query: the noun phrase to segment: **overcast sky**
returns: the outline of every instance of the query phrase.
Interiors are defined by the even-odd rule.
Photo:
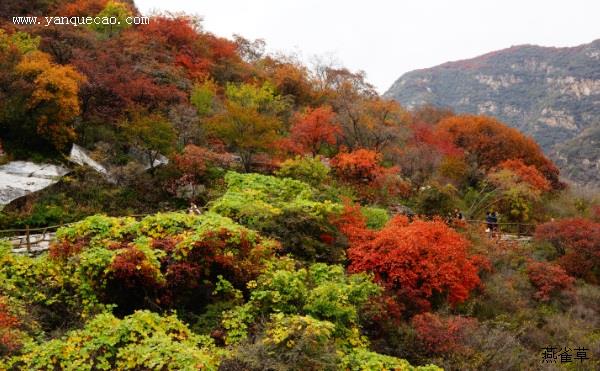
[[[403,73],[416,69],[429,67],[448,61],[470,58],[491,51],[525,43],[547,46],[574,46],[600,38],[600,0],[350,0],[135,0],[138,7],[144,14],[154,10],[181,11],[202,16],[205,29],[220,36],[228,37],[237,33],[248,39],[263,38],[271,51],[299,54],[306,62],[315,55],[334,57],[349,69],[365,71],[370,82],[382,93]]]

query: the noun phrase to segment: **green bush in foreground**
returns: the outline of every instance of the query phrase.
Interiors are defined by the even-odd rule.
[[[11,366],[17,369],[38,369],[85,370],[144,369],[167,370],[216,370],[220,353],[214,346],[210,337],[194,334],[174,316],[162,317],[158,314],[146,311],[139,311],[121,320],[110,314],[101,314],[89,321],[83,329],[72,331],[62,338],[31,346],[22,355],[12,359]]]
[[[223,325],[228,332],[227,342],[234,343],[244,339],[248,334],[250,324],[259,317],[276,313],[309,315],[317,319],[329,321],[335,325],[333,329],[335,335],[349,342],[360,342],[358,323],[358,315],[360,308],[368,302],[371,298],[380,294],[382,289],[365,274],[346,275],[342,266],[317,263],[305,268],[296,268],[294,260],[282,259],[269,264],[267,270],[254,281],[249,282],[248,286],[252,289],[248,302],[224,314]]]
[[[365,274],[346,275],[343,266],[317,263],[305,268],[296,267],[295,260],[282,259],[271,263],[266,271],[254,281],[249,282],[248,286],[252,289],[249,301],[223,314],[222,325],[226,332],[226,343],[237,346],[231,358],[226,362],[231,368],[244,367],[254,370],[270,369],[283,370],[374,370],[391,369],[410,370],[415,369],[404,360],[375,353],[368,350],[369,340],[360,334],[359,311],[381,293],[382,289]],[[423,370],[439,370],[428,366]]]
[[[19,317],[21,322],[25,320],[39,323],[42,330],[49,331],[69,325],[79,324],[83,321],[85,312],[96,313],[104,309],[100,306],[96,306],[77,293],[81,283],[71,270],[49,259],[44,255],[34,258],[23,255],[19,255],[12,253],[10,245],[0,242],[0,296],[5,296],[18,301],[26,308],[30,318]]]
[[[209,303],[214,284],[220,275],[242,290],[248,281],[257,277],[263,268],[266,260],[271,259],[278,245],[275,241],[263,238],[256,232],[234,223],[231,219],[211,213],[200,215],[191,215],[179,213],[166,213],[149,216],[139,221],[129,218],[114,218],[103,216],[94,216],[57,232],[57,243],[50,248],[50,257],[62,267],[69,268],[80,283],[79,290],[83,297],[109,304],[116,304],[119,314],[128,314],[137,309],[165,310],[174,308],[197,311]]]

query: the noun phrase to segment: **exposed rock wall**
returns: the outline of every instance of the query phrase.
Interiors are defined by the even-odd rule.
[[[61,177],[68,173],[69,170],[60,166],[49,164],[36,164],[31,162],[15,161],[0,166],[0,208],[16,199],[45,188],[59,181]]]

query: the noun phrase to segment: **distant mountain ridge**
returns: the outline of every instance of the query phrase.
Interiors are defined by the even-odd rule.
[[[435,67],[412,71],[401,76],[385,94],[409,108],[428,103],[452,108],[456,111],[494,116],[525,133],[534,137],[542,147],[557,163],[566,177],[581,184],[600,185],[600,38],[590,43],[573,47],[558,48],[529,45],[515,46],[471,59],[445,63]]]

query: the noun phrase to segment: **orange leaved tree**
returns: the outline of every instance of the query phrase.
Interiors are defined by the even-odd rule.
[[[335,114],[330,107],[325,106],[314,109],[309,109],[303,113],[295,115],[290,135],[291,141],[299,146],[299,150],[303,153],[310,153],[315,157],[324,145],[335,145],[337,138],[341,133],[341,129],[339,125],[334,122]]]
[[[545,192],[551,190],[551,184],[544,176],[535,166],[527,165],[520,159],[510,159],[512,160],[507,160],[501,163],[499,167],[502,169],[506,169],[511,171],[519,177],[521,181],[525,182],[535,189],[541,192]]]
[[[47,139],[56,149],[63,149],[69,142],[74,140],[76,136],[73,126],[73,122],[80,112],[78,93],[79,87],[86,79],[71,66],[61,66],[52,62],[49,55],[38,51],[34,51],[24,56],[21,62],[16,66],[16,70],[30,85],[29,97],[27,99],[27,114],[35,124],[37,134]]]
[[[410,187],[404,180],[400,178],[398,167],[391,167],[387,168],[380,165],[383,157],[380,153],[366,149],[359,149],[352,152],[342,152],[335,156],[331,161],[331,166],[335,174],[342,180],[354,186],[362,199],[366,199],[372,202],[375,201],[385,205],[392,198],[405,195],[410,192]]]
[[[504,161],[517,158],[527,165],[531,165],[537,168],[551,184],[553,189],[559,189],[564,188],[564,184],[559,181],[559,170],[544,154],[537,143],[517,130],[509,127],[491,117],[470,115],[459,115],[443,119],[436,125],[436,131],[438,136],[447,138],[474,158],[478,166],[486,170],[496,166]]]
[[[345,181],[354,182],[363,182],[367,183],[373,181],[383,174],[385,169],[381,166],[379,164],[382,159],[382,155],[380,153],[366,149],[359,149],[352,152],[344,152],[340,153],[331,160],[331,165],[336,174]]]

